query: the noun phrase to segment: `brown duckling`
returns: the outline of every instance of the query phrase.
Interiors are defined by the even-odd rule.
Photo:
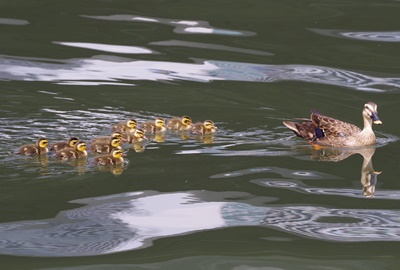
[[[93,162],[96,164],[105,166],[106,165],[113,165],[120,164],[124,162],[124,160],[123,156],[125,156],[125,155],[121,149],[115,149],[109,154],[105,155],[101,155],[95,158]]]
[[[30,156],[36,155],[40,155],[45,154],[49,152],[49,149],[47,148],[48,144],[48,140],[45,138],[39,138],[36,144],[27,144],[20,147],[17,153],[18,154]]]
[[[194,124],[191,130],[191,132],[195,134],[206,135],[215,133],[217,128],[211,120],[206,120],[203,122],[201,122]]]
[[[113,137],[108,143],[102,143],[104,142],[96,143],[92,143],[90,147],[91,151],[97,153],[102,154],[109,153],[114,149],[121,149],[120,145],[122,140],[117,137]]]
[[[135,132],[127,137],[127,142],[132,143],[138,143],[142,142],[148,138],[145,137],[145,133],[143,129],[138,128],[138,129],[135,130]]]
[[[117,131],[113,132],[112,132],[111,136],[102,136],[93,138],[91,143],[93,144],[96,143],[103,143],[105,144],[110,143],[111,139],[114,138],[120,138],[118,139],[122,140],[123,134],[121,132]]]
[[[116,124],[112,127],[112,131],[114,132],[117,131],[123,133],[132,132],[136,129],[137,125],[137,121],[134,119],[129,119],[125,122],[121,122]]]
[[[66,148],[62,150],[57,151],[55,155],[56,158],[60,160],[64,160],[77,159],[87,157],[87,153],[86,148],[87,147],[85,142],[81,141],[79,141],[75,146],[74,148]]]
[[[157,118],[153,121],[150,121],[146,122],[141,125],[141,129],[148,133],[158,133],[166,131],[165,122],[166,121],[162,118]]]
[[[167,128],[170,130],[178,131],[189,130],[192,128],[192,119],[188,116],[184,116],[180,117],[175,117],[169,120],[168,125],[167,123]]]
[[[51,146],[50,151],[58,151],[69,147],[74,148],[77,142],[79,141],[78,138],[74,137],[72,137],[66,142],[57,142],[55,143]]]

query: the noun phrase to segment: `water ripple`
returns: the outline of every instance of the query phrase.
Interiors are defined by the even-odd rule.
[[[98,56],[86,59],[54,60],[56,59],[29,59],[20,57],[0,56],[0,79],[31,81],[52,81],[63,84],[81,84],[96,85],[113,83],[117,84],[132,85],[129,81],[138,80],[167,81],[184,80],[200,82],[208,82],[220,80],[266,82],[289,81],[299,81],[340,86],[364,91],[381,92],[400,90],[400,78],[391,78],[375,77],[352,71],[320,66],[302,65],[266,65],[223,61],[199,60],[195,63],[185,63],[135,60],[113,56]]]
[[[303,236],[331,241],[348,242],[381,241],[400,241],[400,211],[394,210],[380,210],[342,209],[332,209],[321,207],[303,206],[279,207],[272,208],[266,212],[266,215],[262,222],[263,225]],[[346,218],[352,222],[343,222]]]
[[[389,42],[400,42],[400,31],[382,31],[378,32],[374,31],[349,31],[343,30],[321,29],[316,29],[312,28],[311,31],[322,35],[353,39],[370,41]]]
[[[255,198],[249,194],[240,192],[224,192],[194,191],[174,193],[162,193],[147,191],[76,200],[71,202],[86,205],[79,208],[61,212],[54,218],[43,220],[19,221],[0,224],[0,254],[24,256],[89,256],[120,252],[142,248],[152,245],[154,239],[193,233],[198,231],[241,226],[263,226],[284,231],[301,236],[326,241],[351,242],[380,241],[400,242],[400,210],[346,209],[334,209],[310,206],[255,206],[246,202],[226,201],[234,199]],[[272,198],[260,197],[257,201],[264,205]]]

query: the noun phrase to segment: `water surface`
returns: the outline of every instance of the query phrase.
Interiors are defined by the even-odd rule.
[[[1,192],[0,249],[1,265],[10,269],[300,269],[394,269],[398,265],[400,185],[397,180],[399,148],[397,122],[400,79],[398,68],[399,32],[396,28],[398,3],[394,1],[330,1],[253,1],[207,2],[181,1],[92,1],[88,3],[64,1],[6,1],[1,4],[0,21],[2,36],[0,61],[1,97],[0,135],[3,139],[0,169]],[[45,136],[52,142],[75,136],[87,142],[96,136],[109,134],[112,124],[132,117],[141,122],[159,117],[167,119],[188,114],[196,122],[212,118],[219,130],[215,136],[203,137],[171,132],[153,138],[141,145],[123,145],[127,156],[123,166],[100,168],[90,163],[94,157],[91,153],[86,161],[60,162],[49,156],[37,158],[14,155],[20,145],[34,142],[38,136]],[[313,109],[360,126],[362,105],[368,101],[376,101],[383,125],[376,127],[377,145],[357,149],[314,149],[283,126],[282,121],[295,118],[307,118]]]

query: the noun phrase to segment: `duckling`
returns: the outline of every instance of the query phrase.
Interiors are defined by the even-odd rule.
[[[97,143],[92,143],[90,147],[91,151],[97,153],[101,154],[105,153],[109,153],[114,149],[121,149],[120,145],[122,140],[117,137],[113,137],[108,143],[101,142]]]
[[[92,144],[98,143],[102,143],[106,144],[110,143],[111,139],[114,138],[120,138],[118,139],[122,140],[123,134],[121,132],[117,131],[113,132],[112,132],[111,136],[103,136],[97,137],[93,139],[92,140]]]
[[[57,151],[55,155],[56,158],[60,160],[64,160],[77,159],[87,157],[87,153],[86,148],[87,146],[85,142],[81,141],[80,141],[78,142],[77,142],[74,148],[66,148],[62,150]]]
[[[138,122],[134,119],[130,119],[125,122],[121,122],[116,124],[112,127],[112,131],[114,132],[117,131],[123,133],[132,132],[136,129],[137,123]]]
[[[18,154],[30,156],[36,155],[40,155],[48,153],[49,151],[47,147],[48,145],[48,140],[45,138],[39,138],[36,144],[27,144],[20,147],[17,153]]]
[[[192,119],[188,116],[182,116],[181,118],[177,117],[170,119],[167,125],[167,128],[170,130],[176,130],[174,131],[183,130],[190,130],[192,127]]]
[[[127,142],[132,143],[137,143],[142,142],[148,138],[145,137],[145,133],[143,129],[137,128],[133,134],[128,136],[127,138]]]
[[[120,164],[124,162],[124,160],[123,156],[125,156],[125,155],[121,149],[114,149],[110,154],[104,155],[99,156],[95,158],[93,162],[96,164],[105,166],[106,165],[113,165]]]
[[[76,143],[79,141],[78,138],[74,137],[72,137],[66,142],[59,142],[55,143],[51,146],[50,151],[57,151],[70,147],[75,147]]]
[[[191,132],[195,134],[206,135],[215,133],[217,128],[211,120],[206,120],[203,122],[201,122],[194,124],[191,130]]]
[[[146,122],[141,125],[141,129],[148,133],[158,133],[166,131],[165,122],[166,121],[162,118],[157,118],[153,121]]]

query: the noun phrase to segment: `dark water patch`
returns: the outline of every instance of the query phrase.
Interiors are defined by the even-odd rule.
[[[339,179],[337,176],[330,175],[315,171],[305,171],[293,170],[285,168],[273,167],[258,167],[252,168],[242,170],[227,172],[210,176],[210,178],[230,178],[239,177],[247,175],[255,175],[264,174],[272,176],[273,175],[278,175],[282,177],[282,179]]]
[[[387,264],[378,260],[374,260],[368,257],[363,260],[355,260],[347,258],[306,258],[294,255],[287,254],[271,255],[266,253],[261,256],[257,255],[249,255],[245,256],[237,255],[233,256],[223,255],[213,255],[207,256],[203,255],[182,257],[178,259],[173,259],[161,262],[154,262],[142,264],[94,264],[83,266],[41,268],[44,270],[107,270],[111,268],[117,270],[129,270],[133,269],[142,270],[152,269],[157,270],[167,270],[182,269],[190,265],[191,269],[196,269],[201,270],[205,269],[214,270],[228,269],[237,270],[269,270],[292,269],[304,270],[315,269],[348,269],[357,270],[380,269],[384,268]],[[396,262],[393,259],[393,266]]]

